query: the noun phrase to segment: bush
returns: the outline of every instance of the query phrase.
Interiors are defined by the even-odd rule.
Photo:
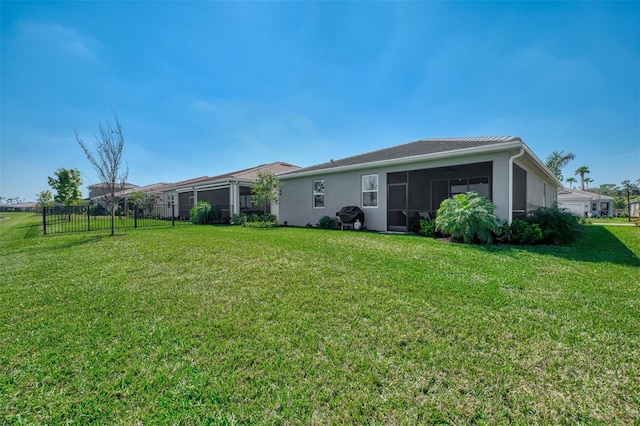
[[[329,216],[324,215],[319,221],[317,227],[321,229],[336,229],[338,225],[338,224],[337,220]]]
[[[579,223],[579,218],[566,211],[560,210],[555,204],[552,208],[540,208],[530,213],[526,218],[527,222],[538,225],[542,232],[542,242],[546,244],[565,245],[573,243],[581,233],[582,229]]]
[[[277,217],[272,214],[243,214],[235,214],[233,215],[230,223],[233,225],[238,225],[254,227],[261,227],[274,226],[277,222]]]
[[[243,225],[246,223],[247,215],[245,214],[233,214],[230,223],[232,225]]]
[[[518,245],[534,245],[542,240],[542,232],[537,223],[531,223],[518,219],[513,219],[510,226],[506,221],[503,225],[499,237],[500,241],[504,243]]]
[[[426,218],[422,218],[421,220],[420,218],[420,229],[419,234],[423,235],[427,237],[431,237],[431,238],[435,237],[436,231],[436,224],[434,220],[430,220]]]
[[[199,201],[190,211],[190,221],[194,224],[198,225],[207,224],[212,224],[219,219],[219,212],[217,208],[209,203],[205,201]]]
[[[492,233],[498,234],[500,228],[498,218],[494,215],[495,205],[485,198],[476,192],[466,192],[468,193],[455,195],[454,197],[443,201],[438,209],[435,221],[437,231],[450,235],[456,240],[468,243],[482,242],[491,243],[493,238]]]

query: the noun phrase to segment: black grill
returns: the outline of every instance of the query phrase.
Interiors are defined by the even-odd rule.
[[[343,230],[345,226],[352,227],[356,220],[359,220],[362,225],[364,225],[364,213],[359,207],[355,206],[348,206],[341,208],[340,212],[336,212],[336,216],[338,216],[342,224]]]

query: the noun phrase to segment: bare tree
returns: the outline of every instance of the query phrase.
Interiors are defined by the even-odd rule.
[[[124,138],[121,126],[116,112],[114,108],[113,113],[115,123],[113,125],[109,122],[103,123],[99,122],[99,131],[98,135],[94,135],[95,154],[90,151],[87,145],[76,130],[75,135],[76,139],[84,151],[87,158],[96,171],[101,182],[103,193],[100,197],[102,205],[110,211],[111,219],[111,235],[114,235],[115,212],[118,204],[123,197],[119,194],[125,189],[126,180],[128,176],[128,167],[123,164],[122,154],[124,149]]]

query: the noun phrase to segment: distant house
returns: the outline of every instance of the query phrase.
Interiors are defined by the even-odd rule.
[[[89,191],[89,200],[94,201],[98,201],[103,199],[103,198],[108,192],[107,184],[103,183],[93,184],[88,187]],[[139,186],[129,183],[125,183],[121,189],[122,191],[133,190]]]
[[[273,162],[212,177],[201,177],[169,185],[161,190],[163,203],[169,208],[167,216],[188,218],[190,209],[199,201],[207,201],[219,209],[224,220],[229,220],[233,214],[248,213],[258,213],[262,211],[262,207],[253,205],[252,200],[251,189],[259,172],[268,172],[278,175],[300,169],[297,166],[283,162]],[[272,213],[278,215],[278,205],[270,206]]]
[[[36,210],[37,204],[34,202],[21,202],[23,203],[5,204],[0,204],[0,212],[31,212]]]
[[[410,232],[423,216],[434,217],[442,201],[462,192],[476,191],[491,200],[496,206],[495,212],[498,217],[509,221],[539,207],[551,207],[557,200],[557,190],[561,185],[555,176],[518,136],[480,137],[426,139],[303,168],[280,176],[284,183],[280,206],[279,221],[302,227],[308,223],[315,224],[325,215],[332,217],[344,206],[358,206],[365,212],[365,225],[369,230]]]
[[[629,205],[630,215],[633,217],[640,217],[640,198],[634,198],[636,199],[632,199],[629,201]]]
[[[582,217],[588,216],[595,217],[609,217],[613,216],[613,198],[608,196],[578,189],[568,188],[563,188],[558,191],[558,207],[565,209],[577,216]]]

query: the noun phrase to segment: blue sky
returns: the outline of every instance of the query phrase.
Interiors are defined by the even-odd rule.
[[[97,131],[98,122],[112,120],[111,109],[116,108],[124,130],[130,181],[138,185],[176,181],[204,175],[211,176],[277,160],[305,166],[425,138],[500,135],[519,135],[542,160],[555,149],[577,155],[563,172],[568,178],[578,166],[589,166],[594,185],[640,179],[640,2],[77,2],[1,2],[1,107],[0,196],[34,200],[37,193],[48,188],[47,180],[59,167],[77,168],[83,173],[83,191],[98,180],[74,137],[74,129],[87,140]]]

